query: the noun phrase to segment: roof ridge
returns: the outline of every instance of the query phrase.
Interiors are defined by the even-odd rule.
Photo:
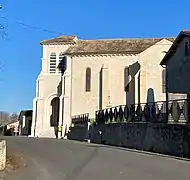
[[[157,37],[155,38],[116,38],[102,39],[78,39],[78,41],[105,41],[120,40],[152,40],[167,39],[172,39],[177,37]]]
[[[71,35],[67,36],[64,35],[60,36],[59,36],[55,38],[45,39],[47,40],[43,40],[39,43],[42,45],[42,44],[51,43],[54,41],[63,41],[68,43],[69,42],[75,42],[77,38],[77,36],[75,35]]]
[[[71,37],[75,38],[77,36],[75,35],[60,35],[62,36],[58,36],[54,38],[51,38],[44,40],[41,41],[47,41],[56,39],[61,38],[67,37]]]
[[[58,36],[57,38],[64,37],[76,37],[76,35],[60,35],[62,36]]]

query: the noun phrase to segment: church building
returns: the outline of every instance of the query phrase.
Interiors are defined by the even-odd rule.
[[[73,116],[88,113],[91,119],[95,119],[95,111],[101,109],[120,105],[144,103],[156,101],[166,101],[165,88],[165,69],[159,64],[172,44],[175,38],[150,38],[128,39],[108,39],[86,40],[79,39],[75,36],[59,36],[61,37],[42,41],[41,44],[43,48],[42,57],[42,68],[36,80],[36,96],[33,101],[33,105],[32,136],[39,137],[64,137],[66,132],[71,124]],[[58,135],[57,130],[58,126],[62,126],[62,133]]]

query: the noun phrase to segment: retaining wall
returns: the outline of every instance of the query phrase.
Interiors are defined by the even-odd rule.
[[[116,123],[92,125],[89,131],[87,126],[75,126],[70,128],[70,132],[68,138],[69,139],[83,141],[89,138],[93,143],[102,144],[125,147],[129,148],[142,150],[177,156],[190,158],[190,125],[186,124],[177,124],[155,123],[145,123],[141,122],[133,123]],[[101,130],[102,134],[99,133]]]
[[[144,123],[128,123],[110,124],[94,125],[92,128],[91,137],[91,141],[95,143],[101,143],[111,145],[124,147],[131,148],[148,151],[166,154],[177,156],[186,157],[190,158],[190,129],[189,125],[175,124],[153,123]],[[100,135],[99,130],[103,133]]]
[[[76,125],[78,126],[70,127],[70,132],[68,134],[68,139],[72,140],[85,141],[88,137],[88,131],[89,133],[88,129],[88,125]]]

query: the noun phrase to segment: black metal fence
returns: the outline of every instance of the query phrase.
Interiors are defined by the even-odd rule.
[[[187,123],[188,121],[188,108],[189,110],[188,103],[189,101],[186,99],[183,99],[179,100],[175,100],[166,102],[166,101],[155,102],[142,104],[124,105],[113,107],[107,109],[99,110],[95,112],[95,119],[96,123],[100,124],[101,123],[109,123],[130,122],[163,122],[167,123],[168,121],[170,122]]]
[[[89,113],[87,113],[83,114],[74,116],[72,116],[72,124],[76,125],[80,125],[78,124],[82,125],[86,125],[89,121]]]

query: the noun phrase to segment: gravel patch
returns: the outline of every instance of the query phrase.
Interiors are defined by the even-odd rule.
[[[6,166],[5,170],[1,171],[0,172],[0,180],[6,180],[6,177],[11,173],[13,173],[21,167],[23,166],[27,166],[26,165],[23,155],[19,153],[12,153],[8,151],[7,154],[7,159]]]

